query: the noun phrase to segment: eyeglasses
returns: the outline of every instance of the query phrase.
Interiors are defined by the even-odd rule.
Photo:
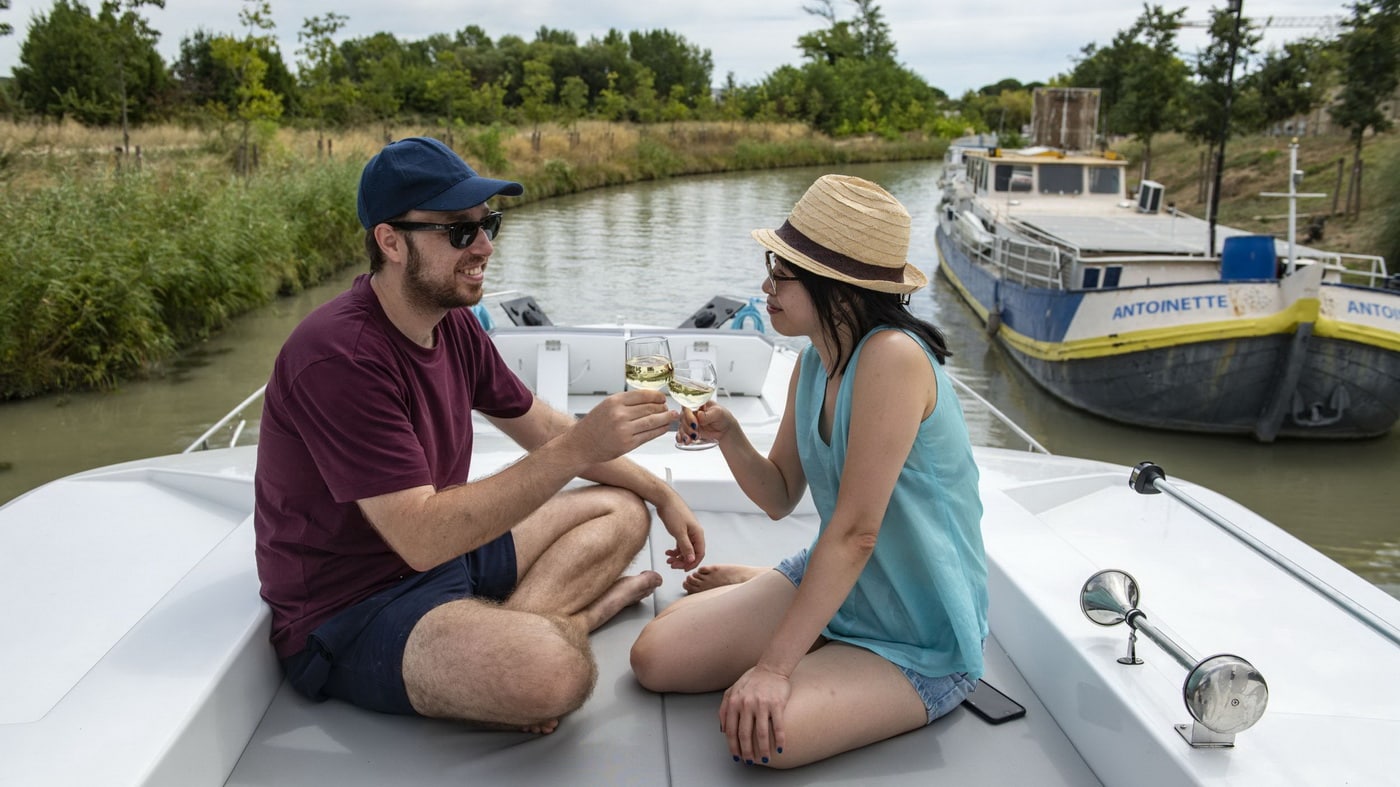
[[[407,231],[447,231],[449,243],[455,248],[464,250],[475,241],[478,231],[484,231],[489,240],[495,240],[501,226],[503,213],[498,211],[489,212],[481,221],[464,221],[447,224],[399,221],[384,222],[395,229]]]
[[[798,277],[791,275],[780,274],[775,271],[775,267],[776,263],[782,263],[786,264],[786,261],[779,257],[771,251],[765,251],[765,264],[769,283],[774,293],[777,289],[777,283],[781,281],[797,281]]]

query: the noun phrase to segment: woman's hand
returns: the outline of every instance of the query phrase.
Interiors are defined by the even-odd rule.
[[[728,740],[730,750],[735,759],[747,764],[768,763],[775,753],[781,753],[785,744],[784,711],[791,692],[789,677],[757,664],[742,675],[738,681],[725,692],[719,711],[721,727]]]
[[[720,442],[731,429],[738,428],[737,421],[731,412],[711,401],[706,403],[697,410],[681,407],[677,441],[680,444],[688,444],[697,440],[711,439]]]

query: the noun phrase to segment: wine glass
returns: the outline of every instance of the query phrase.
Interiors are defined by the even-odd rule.
[[[672,377],[673,367],[667,338],[656,336],[629,338],[625,343],[625,375],[628,386],[635,389],[658,390],[665,389]]]
[[[717,388],[717,373],[713,363],[705,359],[688,359],[673,363],[673,372],[668,385],[669,392],[676,402],[693,411],[700,407],[714,396]],[[718,443],[711,439],[700,439],[685,443],[680,442],[681,434],[687,429],[683,422],[677,436],[677,448],[684,450],[702,450],[715,447]]]

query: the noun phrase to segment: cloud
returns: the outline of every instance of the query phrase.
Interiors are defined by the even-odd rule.
[[[708,0],[704,2],[605,0],[583,3],[570,0],[527,0],[492,4],[485,14],[474,16],[446,0],[395,0],[391,6],[365,0],[272,0],[272,12],[284,59],[295,69],[298,32],[306,18],[334,12],[350,18],[342,36],[358,38],[385,31],[409,41],[477,24],[496,40],[509,33],[531,41],[540,26],[574,32],[581,43],[615,28],[624,31],[666,29],[683,35],[689,43],[711,51],[716,84],[732,71],[740,83],[756,83],[779,66],[798,63],[797,37],[823,26],[824,21],[801,10],[806,0],[772,4],[750,0]],[[1024,82],[1043,81],[1072,68],[1072,60],[1087,43],[1107,44],[1118,30],[1127,28],[1142,11],[1141,3],[1102,3],[1092,9],[1072,0],[985,0],[975,3],[934,3],[927,0],[888,0],[877,4],[895,39],[899,59],[926,81],[953,96],[1010,77]],[[239,4],[228,0],[171,0],[165,9],[147,8],[145,15],[163,35],[158,48],[168,62],[177,57],[180,41],[200,28],[217,33],[239,33]],[[51,9],[50,0],[14,0],[9,12],[0,12],[0,19],[16,27],[15,35],[0,39],[0,74],[18,65],[19,49],[33,14]],[[1255,19],[1349,14],[1344,4],[1298,0],[1246,0],[1244,14]],[[1266,46],[1317,32],[1307,28],[1279,28],[1268,32]],[[1206,43],[1203,30],[1184,30],[1178,39],[1185,54],[1192,54]],[[1187,19],[1207,19],[1210,14],[1210,2],[1187,3]],[[850,18],[854,6],[847,0],[834,2],[839,18]]]

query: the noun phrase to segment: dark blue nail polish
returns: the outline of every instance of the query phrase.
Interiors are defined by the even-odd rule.
[[[740,757],[736,755],[733,756],[733,761],[737,763],[738,762],[740,761]]]
[[[768,757],[762,757],[762,763],[766,764],[770,761]]]
[[[698,433],[694,432],[693,431],[690,435],[692,439],[698,439]]]
[[[776,753],[779,754],[783,753],[783,750],[781,746],[776,749]]]
[[[750,759],[746,759],[745,762],[746,765],[753,765],[753,761]]]
[[[691,422],[690,425],[691,428],[694,429],[698,428],[698,424],[694,422]]]

